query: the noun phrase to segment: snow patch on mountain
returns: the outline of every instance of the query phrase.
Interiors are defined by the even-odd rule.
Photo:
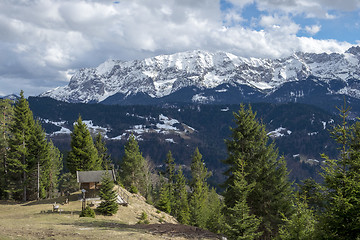
[[[360,48],[354,47],[342,54],[338,53],[324,53],[318,54],[297,52],[286,58],[272,59],[245,58],[223,52],[191,51],[178,53],[170,55],[162,55],[141,60],[128,61],[108,60],[95,68],[84,68],[75,72],[67,86],[59,87],[41,94],[59,100],[70,102],[100,102],[117,93],[123,94],[127,97],[139,93],[143,93],[155,98],[161,98],[177,91],[185,87],[196,87],[200,89],[213,89],[223,84],[236,85],[247,85],[259,91],[270,90],[274,91],[285,83],[295,81],[301,81],[310,76],[314,76],[320,81],[327,82],[332,79],[344,81],[346,87],[337,92],[360,98],[360,86],[356,84],[347,84],[348,80],[360,79]],[[200,93],[193,96],[192,101],[198,103],[209,103],[215,99]],[[227,92],[224,88],[215,92]]]
[[[292,131],[285,129],[287,128],[280,127],[274,130],[275,131],[270,131],[267,135],[273,138],[277,138],[286,136],[291,134],[292,132]]]

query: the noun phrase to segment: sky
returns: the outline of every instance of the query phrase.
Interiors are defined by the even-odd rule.
[[[68,85],[71,76],[77,69],[97,66],[108,59],[125,60],[141,59],[158,55],[198,49],[212,51],[226,51],[242,57],[271,58],[285,57],[297,51],[321,53],[343,52],[352,46],[360,45],[360,0],[116,0],[0,0],[0,96],[13,93],[18,94],[23,89],[26,96],[34,96],[56,87]]]

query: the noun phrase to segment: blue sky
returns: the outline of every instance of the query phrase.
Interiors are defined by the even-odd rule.
[[[54,87],[67,85],[74,71],[80,68],[97,66],[108,59],[131,60],[197,49],[212,51],[226,51],[242,57],[272,58],[285,57],[296,51],[321,53],[344,52],[351,46],[360,44],[360,0],[354,0],[151,0],[8,0],[0,2],[0,95],[19,93],[22,88],[26,95],[37,95]]]

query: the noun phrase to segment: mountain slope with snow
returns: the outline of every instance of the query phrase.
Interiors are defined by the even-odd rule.
[[[242,58],[229,53],[219,52],[194,51],[178,53],[171,55],[162,55],[142,60],[126,61],[109,60],[95,68],[87,68],[81,69],[74,74],[67,86],[57,88],[41,94],[42,97],[50,97],[61,101],[86,103],[95,102],[101,102],[110,97],[114,98],[115,103],[141,95],[143,102],[154,99],[166,98],[182,90],[187,93],[181,93],[178,99],[187,94],[189,101],[196,102],[216,102],[219,94],[226,97],[231,89],[236,91],[233,95],[249,95],[265,98],[270,96],[288,83],[302,82],[310,79],[314,82],[322,84],[325,90],[325,94],[343,94],[360,99],[360,47],[352,47],[343,54],[335,53],[329,54],[325,53],[319,54],[298,52],[286,58],[274,59]],[[292,97],[304,97],[304,92],[295,88],[289,90],[285,95]],[[197,89],[189,93],[183,89]]]

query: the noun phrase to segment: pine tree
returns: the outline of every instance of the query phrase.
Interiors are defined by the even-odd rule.
[[[325,164],[322,175],[324,179],[325,196],[326,204],[323,213],[320,217],[320,222],[319,226],[322,231],[322,237],[325,239],[356,239],[360,238],[360,183],[360,123],[358,122],[354,125],[349,125],[347,121],[349,110],[345,105],[339,110],[342,123],[336,126],[332,132],[332,136],[339,145],[340,154],[338,159],[329,159],[329,156],[323,155],[325,159]]]
[[[82,122],[81,115],[78,119],[74,125],[74,129],[71,135],[71,150],[67,158],[67,166],[70,172],[74,174],[78,171],[100,170],[102,168],[98,157],[98,153],[94,145],[93,140],[87,127],[85,123]]]
[[[9,197],[8,196],[5,190],[6,190],[8,183],[8,158],[10,131],[10,125],[12,124],[13,112],[13,108],[11,105],[10,101],[6,99],[7,100],[0,100],[0,174],[0,199],[6,199]]]
[[[145,196],[148,190],[148,186],[147,177],[149,173],[148,166],[143,156],[139,149],[138,143],[133,135],[131,135],[128,141],[125,146],[125,153],[122,160],[121,167],[120,178],[121,176],[121,181],[126,188],[130,189],[131,187],[135,187]]]
[[[95,138],[95,144],[94,142],[95,147],[97,150],[98,154],[98,158],[99,160],[97,164],[102,166],[102,169],[111,169],[111,158],[107,151],[108,151],[107,146],[106,148],[106,143],[101,134],[102,133],[98,133]]]
[[[184,174],[183,174],[181,166],[180,166],[177,172],[175,184],[174,199],[175,199],[174,210],[174,215],[179,222],[183,224],[188,224],[189,222],[190,217],[188,201],[188,194],[186,188],[186,180]]]
[[[205,228],[206,224],[207,217],[207,209],[206,202],[208,195],[209,189],[206,181],[209,176],[209,174],[202,159],[202,156],[197,147],[192,157],[191,170],[191,174],[192,178],[190,184],[191,192],[189,204],[190,215],[190,219],[189,223],[194,226]]]
[[[6,190],[12,198],[19,200],[27,201],[28,197],[27,190],[29,186],[28,176],[29,168],[32,164],[31,160],[29,157],[28,149],[31,135],[34,123],[32,113],[30,109],[27,101],[22,90],[20,94],[20,99],[16,103],[14,109],[14,115],[12,124],[10,128],[11,133],[11,137],[9,140],[9,147],[10,149],[8,161],[9,180],[8,185]]]
[[[166,174],[165,176],[168,180],[167,186],[168,188],[168,194],[170,205],[170,212],[168,213],[174,214],[174,191],[175,173],[175,166],[174,159],[170,150],[167,154],[166,165]]]
[[[118,205],[116,201],[117,199],[117,194],[115,190],[113,190],[114,186],[114,183],[109,174],[107,170],[102,179],[100,191],[100,196],[101,200],[103,200],[97,208],[97,210],[101,213],[105,215],[112,215],[117,213],[118,209]]]
[[[228,158],[223,162],[230,167],[224,174],[228,177],[225,182],[225,186],[227,190],[225,194],[225,204],[228,209],[233,208],[241,203],[236,203],[241,196],[235,186],[234,173],[240,171],[239,166],[236,162],[240,159],[245,162],[245,179],[248,184],[253,187],[247,198],[247,202],[251,213],[257,217],[263,219],[259,230],[263,232],[261,239],[269,239],[277,235],[278,228],[282,221],[281,213],[288,217],[292,211],[290,199],[292,191],[291,184],[288,180],[288,175],[285,160],[278,157],[278,152],[273,143],[268,144],[268,138],[264,125],[259,123],[256,119],[256,113],[253,113],[251,106],[246,110],[242,104],[238,113],[234,113],[236,127],[231,129],[231,139],[225,141],[227,146],[228,154]]]
[[[237,170],[233,172],[233,185],[228,187],[226,190],[225,196],[229,196],[228,195],[229,190],[236,193],[234,206],[226,206],[224,210],[226,219],[225,228],[226,235],[231,239],[244,239],[249,240],[256,239],[263,234],[259,230],[261,219],[257,218],[254,214],[251,214],[251,210],[248,205],[247,200],[249,195],[253,189],[254,183],[249,185],[245,179],[246,178],[245,167],[245,161],[241,159],[236,159],[235,162]]]

